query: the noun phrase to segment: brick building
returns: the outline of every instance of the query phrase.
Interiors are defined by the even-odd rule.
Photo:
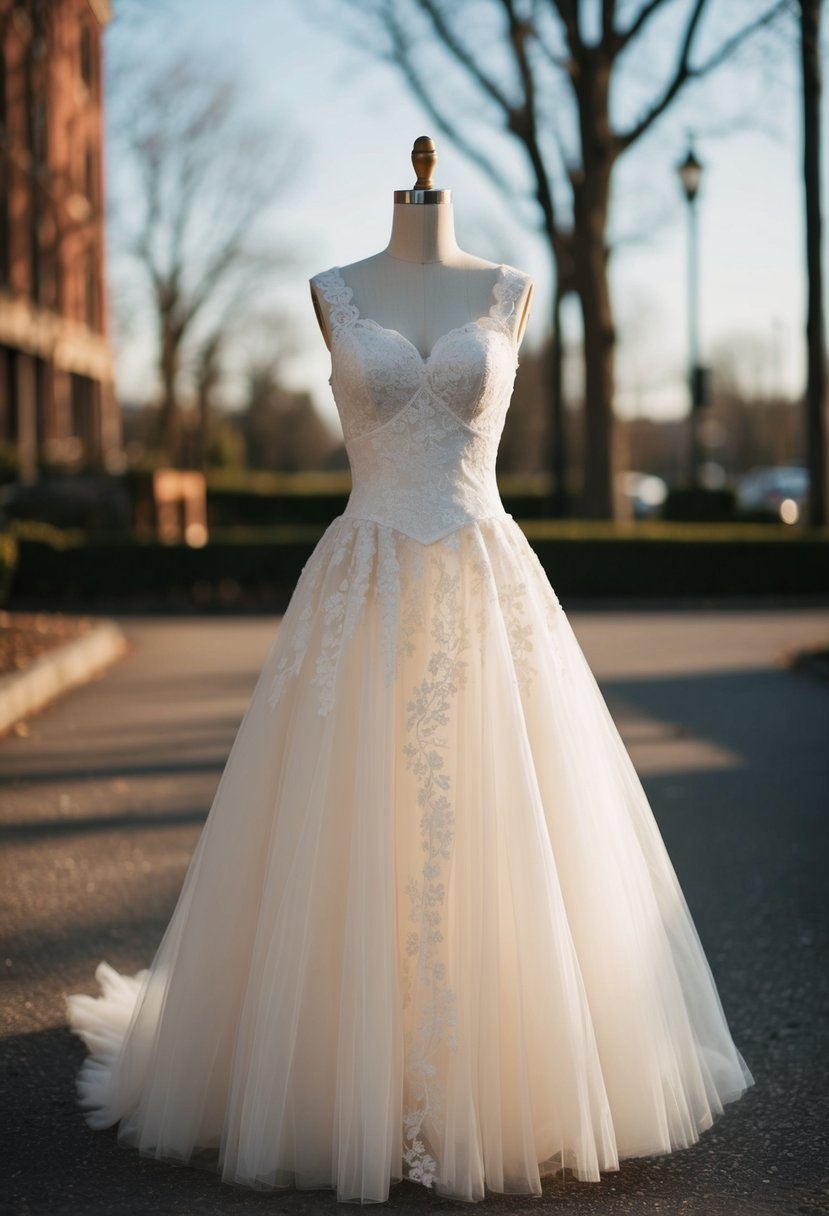
[[[120,452],[120,419],[113,388],[113,362],[107,335],[105,278],[101,32],[110,16],[110,0],[0,0],[0,446],[0,460],[16,449],[21,479],[32,480],[45,468],[79,469],[114,468]]]

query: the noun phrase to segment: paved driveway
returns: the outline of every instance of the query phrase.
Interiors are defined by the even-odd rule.
[[[826,1130],[829,1105],[826,921],[827,811],[829,807],[829,684],[786,669],[786,651],[829,638],[829,613],[810,610],[784,611],[571,612],[571,618],[642,776],[710,959],[734,1036],[755,1074],[757,1086],[690,1150],[663,1158],[628,1163],[598,1184],[548,1182],[542,1200],[492,1198],[481,1211],[625,1214],[762,1216],[766,1213],[829,1213]],[[74,1108],[73,1078],[84,1049],[63,1027],[63,994],[94,987],[93,970],[102,957],[124,972],[145,966],[161,936],[256,675],[277,628],[274,618],[189,619],[125,619],[133,652],[105,677],[63,699],[29,723],[29,735],[1,742],[3,995],[0,1018],[4,1064],[0,1144],[3,1159],[0,1210],[13,1213],[142,1214],[333,1212],[337,1206],[327,1193],[256,1193],[226,1186],[212,1175],[144,1159],[117,1144],[113,1131],[91,1133]],[[399,1211],[460,1209],[409,1183],[393,1189],[389,1206]]]

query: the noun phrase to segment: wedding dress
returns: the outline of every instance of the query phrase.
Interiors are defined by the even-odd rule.
[[[359,314],[339,268],[312,280],[329,307],[332,381],[354,480],[346,509],[329,525],[302,571],[241,724],[168,928],[149,967],[131,977],[99,964],[100,997],[69,996],[69,1024],[89,1047],[77,1084],[91,1126],[117,1125],[119,1138],[158,1158],[212,1163],[229,1182],[259,1187],[334,1187],[340,1201],[384,1201],[391,1183],[405,1177],[457,1198],[476,1201],[491,1191],[538,1194],[543,1175],[568,1167],[579,1180],[596,1180],[626,1157],[666,1153],[689,1145],[754,1082],[730,1034],[706,958],[642,786],[557,597],[526,538],[498,497],[495,458],[517,366],[517,311],[527,276],[502,265],[487,315],[445,333],[425,358],[405,336]]]

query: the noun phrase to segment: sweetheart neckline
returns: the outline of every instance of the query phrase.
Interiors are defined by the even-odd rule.
[[[487,329],[485,322],[490,321],[497,322],[498,318],[494,317],[494,310],[500,303],[497,293],[507,267],[504,263],[498,265],[498,272],[490,293],[492,300],[487,311],[476,319],[451,328],[437,338],[428,354],[424,356],[415,343],[394,327],[384,326],[373,318],[363,317],[353,300],[353,289],[345,282],[340,266],[332,266],[332,270],[339,280],[342,287],[348,294],[347,303],[357,314],[352,324],[363,324],[397,337],[414,352],[424,370],[428,367],[440,343],[451,336],[472,328]],[[332,337],[332,343],[341,329],[348,327],[338,326]],[[504,328],[501,332],[509,338],[508,331]]]
[[[352,322],[352,326],[361,325],[370,327],[380,332],[389,334],[399,339],[407,348],[411,350],[419,362],[423,371],[427,369],[442,342],[458,333],[477,328],[484,332],[494,332],[509,340],[509,336],[504,329],[488,329],[484,322],[488,320],[494,320],[488,313],[477,319],[459,326],[454,327],[438,337],[428,355],[424,357],[415,344],[399,331],[391,327],[383,326],[374,319],[359,317]],[[351,328],[347,326],[340,326],[332,337],[332,346],[339,336],[342,329]]]

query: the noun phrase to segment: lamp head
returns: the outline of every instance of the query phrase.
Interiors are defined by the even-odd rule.
[[[693,146],[691,146],[684,161],[676,167],[688,200],[692,201],[697,193],[702,173],[703,166],[694,153]]]

